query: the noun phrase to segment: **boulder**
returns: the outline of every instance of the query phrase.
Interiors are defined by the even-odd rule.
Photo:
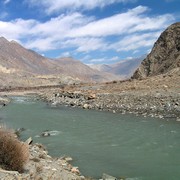
[[[88,104],[84,104],[83,107],[84,109],[88,109],[89,107],[89,105]]]
[[[80,173],[79,169],[77,168],[79,167],[72,167],[71,172],[79,175]]]
[[[33,141],[31,137],[29,138],[24,142],[29,145],[32,144]]]
[[[5,106],[10,103],[10,99],[5,97],[1,98],[3,97],[0,97],[0,105]]]
[[[104,173],[103,172],[102,179],[103,180],[117,180],[117,178]]]
[[[50,134],[47,130],[46,132],[42,132],[41,135],[42,137],[46,137],[50,136]]]

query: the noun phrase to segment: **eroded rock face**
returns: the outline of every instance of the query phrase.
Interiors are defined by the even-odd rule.
[[[152,50],[149,55],[145,58],[138,69],[137,69],[132,77],[134,79],[140,79],[145,78],[149,76],[153,76],[166,73],[175,68],[180,67],[180,22],[173,24],[166,29],[160,36],[154,45],[153,49]]]

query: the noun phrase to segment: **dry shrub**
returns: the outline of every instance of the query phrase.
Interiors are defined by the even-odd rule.
[[[6,170],[10,170],[22,172],[25,164],[28,161],[29,157],[29,150],[28,145],[19,141],[11,131],[4,129],[0,128],[0,166],[6,169]]]

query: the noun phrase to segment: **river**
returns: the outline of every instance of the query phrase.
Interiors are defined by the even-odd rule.
[[[61,106],[57,108],[48,106],[46,103],[38,101],[32,98],[24,97],[14,97],[12,102],[7,106],[0,109],[0,122],[10,128],[25,128],[26,130],[22,132],[22,139],[24,140],[31,136],[35,142],[43,143],[47,148],[51,156],[58,157],[64,155],[72,156],[73,160],[72,164],[79,167],[83,175],[96,178],[100,178],[104,172],[116,177],[125,177],[129,179],[144,180],[170,180],[180,179],[180,122],[172,121],[174,120],[138,117],[130,114],[128,115],[115,114],[108,112],[100,112],[92,110],[86,110]],[[48,130],[52,131],[52,136],[46,137],[39,136],[44,130]]]

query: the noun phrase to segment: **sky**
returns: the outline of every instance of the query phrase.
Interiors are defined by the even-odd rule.
[[[180,22],[180,0],[0,0],[0,36],[4,37],[10,41],[15,40],[25,47],[33,50],[44,56],[51,58],[70,57],[81,61],[86,64],[111,64],[125,59],[129,59],[139,57],[150,52],[153,45],[161,33],[170,25],[176,22]]]

